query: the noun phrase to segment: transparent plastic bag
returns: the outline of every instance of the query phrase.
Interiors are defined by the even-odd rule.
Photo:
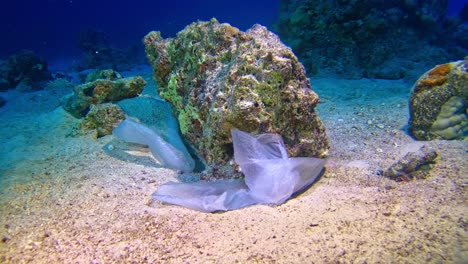
[[[254,136],[236,129],[231,130],[233,140],[234,152],[234,157],[245,176],[245,180],[222,180],[213,182],[177,183],[172,182],[161,185],[153,195],[154,199],[164,202],[182,206],[205,212],[224,211],[237,209],[255,204],[282,204],[295,193],[301,191],[312,184],[318,177],[322,171],[325,163],[325,159],[311,158],[289,158],[281,136],[274,134],[262,134]]]

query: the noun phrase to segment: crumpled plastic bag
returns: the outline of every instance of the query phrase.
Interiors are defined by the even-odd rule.
[[[225,211],[237,209],[256,204],[282,204],[294,194],[309,186],[315,181],[322,171],[325,163],[325,159],[311,158],[289,158],[281,136],[274,134],[262,134],[254,136],[234,128],[231,132],[233,140],[234,152],[234,159],[241,169],[245,176],[245,180],[221,180],[213,182],[177,183],[171,182],[161,185],[151,197],[157,200],[186,207],[205,212]]]
[[[118,138],[127,142],[145,145],[149,147],[154,157],[160,161],[163,166],[173,169],[179,170],[183,172],[192,172],[195,166],[195,162],[191,157],[188,151],[177,133],[172,133],[172,142],[170,143],[163,139],[160,133],[154,129],[139,123],[129,118],[126,118],[113,130],[112,134]]]

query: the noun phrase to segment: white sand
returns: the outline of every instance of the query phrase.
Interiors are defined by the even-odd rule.
[[[57,106],[59,100],[48,91],[23,94],[10,92],[4,95],[10,102],[0,110],[1,123],[0,132],[0,263],[296,263],[464,263],[468,258],[467,212],[468,142],[455,141],[416,142],[403,131],[408,118],[407,105],[408,83],[387,81],[318,79],[311,82],[322,99],[318,112],[328,130],[332,147],[323,177],[306,192],[280,206],[274,207],[260,205],[224,213],[208,214],[152,201],[150,196],[160,183],[177,179],[174,171],[154,166],[142,159],[122,160],[107,150],[107,143],[116,144],[111,135],[94,141],[90,136],[71,137],[72,125],[77,121]],[[440,157],[427,179],[398,183],[378,176],[376,172],[387,167],[407,152],[423,145],[436,149]],[[113,151],[123,151],[118,143]]]

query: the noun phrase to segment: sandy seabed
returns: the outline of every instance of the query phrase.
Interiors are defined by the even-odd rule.
[[[58,106],[60,93],[46,90],[32,93],[7,92],[2,95],[9,101],[0,111],[1,122],[0,135],[0,263],[468,263],[467,219],[468,141],[445,141],[417,142],[405,133],[408,118],[407,101],[410,85],[401,81],[317,79],[312,82],[322,101],[317,110],[327,129],[332,144],[324,175],[311,188],[280,206],[257,205],[229,212],[209,214],[152,201],[151,195],[160,184],[177,178],[177,172],[138,161],[149,158],[145,150],[135,151],[127,161],[112,153],[127,150],[125,144],[119,144],[111,135],[95,140],[90,136],[72,136],[72,127],[77,121]],[[435,149],[440,156],[425,180],[397,182],[379,176],[379,172],[407,153],[424,145]]]

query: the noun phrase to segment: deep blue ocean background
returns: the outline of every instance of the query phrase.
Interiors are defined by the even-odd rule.
[[[24,49],[32,50],[48,61],[51,69],[63,68],[80,60],[82,53],[79,47],[79,35],[82,30],[91,29],[103,32],[107,37],[112,46],[119,48],[126,48],[132,45],[140,45],[142,50],[141,38],[151,30],[161,31],[164,38],[173,36],[187,25],[197,20],[208,20],[214,16],[221,22],[226,22],[244,31],[257,22],[268,27],[278,18],[279,0],[264,0],[248,1],[244,0],[232,1],[203,0],[197,1],[184,0],[162,1],[141,0],[135,1],[113,0],[103,0],[99,1],[89,0],[18,0],[16,1],[3,1],[2,6],[2,14],[0,18],[0,34],[3,40],[0,44],[0,59],[4,59]],[[447,16],[456,16],[467,0],[449,0]]]
[[[142,38],[152,30],[160,31],[165,38],[173,36],[187,25],[198,20],[208,20],[215,16],[220,22],[228,22],[242,30],[246,30],[256,23],[269,26],[277,16],[279,0],[237,1],[225,1],[207,0],[195,1],[185,0],[163,1],[140,0],[136,1],[114,0],[104,0],[100,1],[88,0],[21,0],[17,1],[9,1],[2,3],[2,9],[0,34],[6,38],[0,43],[0,58],[5,58],[24,49],[30,49],[48,60],[51,68],[72,62],[80,59],[81,53],[78,45],[80,31],[91,28],[105,33],[114,47],[125,48],[131,45],[140,45],[143,51]]]

